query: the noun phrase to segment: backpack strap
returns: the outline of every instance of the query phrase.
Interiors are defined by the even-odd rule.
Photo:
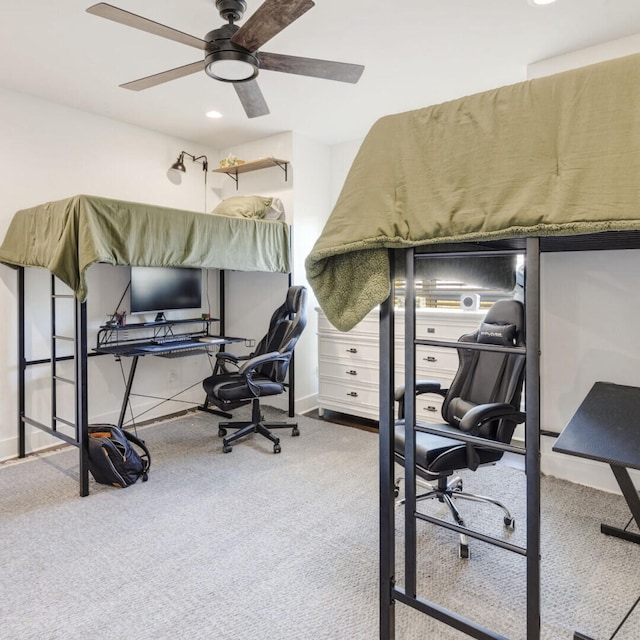
[[[144,466],[142,477],[143,482],[148,480],[148,473],[151,463],[151,457],[150,452],[144,441],[142,440],[132,433],[122,428],[121,431],[127,439],[129,441],[140,448],[144,453],[140,456]]]

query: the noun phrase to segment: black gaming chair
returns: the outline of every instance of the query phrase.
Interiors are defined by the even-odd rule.
[[[247,356],[239,356],[226,352],[216,353],[216,364],[213,375],[202,381],[206,395],[205,408],[211,403],[225,413],[252,402],[252,416],[249,422],[220,422],[219,427],[219,436],[223,436],[223,450],[226,454],[232,450],[231,442],[251,433],[259,433],[273,442],[274,454],[281,451],[279,439],[270,432],[269,428],[290,427],[294,436],[300,435],[296,424],[283,422],[264,422],[260,406],[260,398],[281,394],[285,391],[285,380],[294,348],[306,324],[306,288],[301,286],[291,286],[288,291],[285,302],[273,313],[267,334],[262,338],[253,352]],[[237,428],[236,432],[227,437],[227,428]]]
[[[458,350],[459,367],[449,389],[442,389],[440,383],[429,381],[417,381],[415,394],[434,393],[444,397],[442,409],[443,424],[429,425],[438,429],[442,436],[416,431],[416,476],[426,481],[427,492],[417,496],[418,500],[434,498],[447,504],[458,526],[466,526],[453,501],[461,499],[491,503],[503,509],[505,527],[514,528],[514,520],[507,508],[497,500],[463,492],[461,479],[457,477],[449,480],[457,470],[466,469],[476,470],[479,466],[496,463],[503,455],[504,451],[467,443],[446,436],[461,432],[502,443],[510,443],[516,425],[524,421],[525,415],[519,410],[525,370],[525,354],[493,350],[466,349],[461,346]],[[525,343],[524,308],[521,302],[513,300],[499,300],[491,307],[477,331],[460,337],[459,342],[522,348]],[[404,403],[404,387],[396,390],[396,399],[399,403],[399,417],[395,429],[395,460],[404,466],[405,444]],[[469,558],[467,535],[460,535],[460,557]],[[396,483],[397,496],[400,483]]]

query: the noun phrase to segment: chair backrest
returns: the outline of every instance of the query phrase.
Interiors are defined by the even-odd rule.
[[[524,380],[525,368],[525,356],[521,354],[505,353],[458,348],[459,367],[443,403],[442,414],[445,421],[455,427],[469,409],[479,404],[498,402],[505,402],[519,409]],[[524,305],[519,301],[510,299],[495,301],[477,331],[460,337],[459,342],[490,344],[504,346],[523,347],[525,342]],[[484,425],[479,435],[503,442],[510,442],[516,424],[506,420],[495,420]]]
[[[274,311],[271,318],[268,331],[258,344],[251,356],[258,355],[277,351],[282,354],[292,354],[296,344],[306,325],[306,302],[307,296],[306,288],[302,286],[290,286],[284,303]],[[288,360],[266,364],[257,369],[258,373],[281,383],[285,379],[289,363]]]

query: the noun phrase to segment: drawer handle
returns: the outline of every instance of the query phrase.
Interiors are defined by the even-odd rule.
[[[434,334],[436,331],[434,327],[428,327],[427,329],[427,333]]]
[[[347,395],[351,397],[358,397],[358,393],[353,391],[346,394]]]
[[[350,348],[346,350],[348,351],[346,352],[350,353],[354,353],[352,354],[358,353],[357,349],[355,348]]]
[[[437,358],[433,356],[429,356],[425,358],[422,358],[428,362],[437,362]]]
[[[357,375],[357,371],[355,370],[349,370],[345,372],[349,375],[355,376]]]
[[[436,407],[432,405],[427,405],[429,406],[425,407],[425,410],[429,412],[437,412],[437,408]]]

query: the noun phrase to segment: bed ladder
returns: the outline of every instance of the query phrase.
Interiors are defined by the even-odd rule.
[[[499,632],[484,627],[473,620],[418,595],[417,572],[415,469],[411,464],[405,466],[405,482],[408,491],[405,495],[404,568],[403,587],[396,583],[396,527],[394,481],[394,333],[393,285],[391,295],[380,307],[380,361],[388,364],[380,367],[380,581],[380,640],[396,640],[395,605],[401,603],[478,640],[509,640]],[[448,525],[451,529],[526,557],[526,640],[540,640],[540,492],[539,393],[539,238],[527,238],[525,247],[512,247],[507,244],[492,247],[480,245],[460,251],[458,257],[524,253],[527,278],[525,293],[525,319],[527,335],[526,354],[526,404],[525,447],[508,448],[524,455],[526,479],[526,548],[521,548],[469,529]],[[407,312],[405,316],[405,383],[409,388],[415,386],[415,344],[432,342],[415,338],[415,315]],[[407,310],[414,308],[415,262],[419,257],[437,257],[435,250],[418,257],[414,248],[404,249]],[[404,418],[415,424],[415,403],[409,401]],[[415,459],[415,442],[408,447],[409,460]],[[391,279],[393,283],[395,255],[390,252]],[[457,254],[453,249],[444,257],[451,257]]]
[[[18,317],[19,401],[18,431],[19,441],[19,457],[26,457],[26,424],[35,427],[79,449],[79,487],[81,497],[89,494],[88,447],[87,332],[86,303],[78,301],[73,293],[58,293],[56,289],[56,276],[50,275],[50,312],[49,319],[50,357],[46,358],[27,360],[25,342],[25,269],[20,267],[18,273]],[[50,383],[51,403],[49,425],[26,415],[26,372],[28,367],[45,365],[50,364]],[[74,306],[73,336],[58,333],[58,304],[70,301]],[[72,386],[74,401],[74,419],[70,420],[58,414],[58,396],[59,386]],[[73,377],[61,375],[59,367],[63,361],[73,361]],[[73,436],[66,433],[59,428],[65,426],[73,430]],[[72,344],[72,353],[63,353],[65,345]]]

